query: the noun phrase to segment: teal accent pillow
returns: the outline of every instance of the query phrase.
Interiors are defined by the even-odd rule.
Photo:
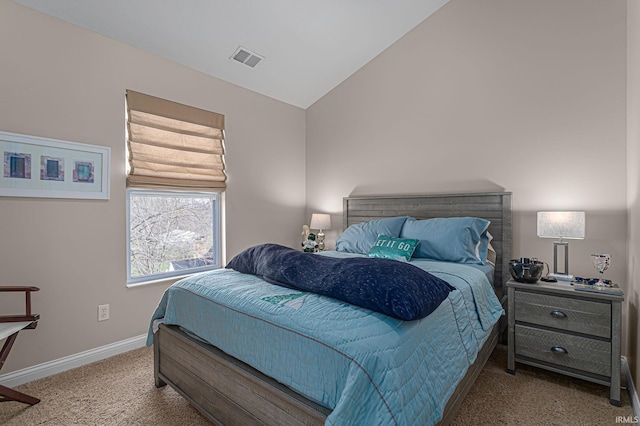
[[[414,254],[414,258],[426,258],[444,261],[471,264],[485,264],[488,255],[489,235],[487,231],[490,222],[484,219],[472,217],[454,217],[450,218],[436,218],[423,220],[409,219],[404,223],[399,238],[410,238],[419,240],[420,244]]]
[[[396,238],[386,235],[379,235],[376,241],[368,253],[368,257],[379,258],[384,258],[403,261],[409,261],[415,250],[419,242],[417,239],[406,239]]]
[[[336,251],[354,253],[367,254],[376,241],[379,235],[387,235],[398,238],[404,222],[410,217],[404,216],[402,217],[396,217],[377,219],[352,225],[347,228],[337,239],[336,244]]]

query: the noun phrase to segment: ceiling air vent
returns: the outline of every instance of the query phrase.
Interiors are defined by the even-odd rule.
[[[249,66],[253,68],[260,62],[264,59],[264,57],[256,53],[242,47],[238,47],[230,58]]]

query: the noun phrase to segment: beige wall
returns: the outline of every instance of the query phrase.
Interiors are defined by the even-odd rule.
[[[534,256],[552,263],[552,240],[536,238],[536,211],[572,209],[587,211],[586,240],[570,240],[570,273],[595,276],[589,254],[596,252],[612,253],[613,261],[607,275],[627,288],[626,129],[626,2],[593,0],[450,0],[446,5],[307,110],[307,211],[328,211],[339,221],[344,196],[362,194],[497,191],[513,191],[513,257]],[[336,230],[327,236],[335,240]]]
[[[250,245],[268,241],[299,245],[299,225],[303,221],[305,197],[305,111],[213,78],[4,0],[0,1],[0,130],[111,147],[111,197],[109,201],[0,198],[0,258],[1,284],[38,285],[42,290],[34,295],[33,306],[42,318],[37,330],[21,334],[2,372],[6,373],[146,333],[151,314],[167,285],[154,285],[126,289],[125,228],[125,205],[124,96],[126,88],[221,113],[226,116],[228,184],[226,212],[227,222],[227,255],[231,256]],[[110,303],[111,320],[97,323],[97,305]],[[23,300],[1,296],[0,312],[16,308]]]
[[[640,3],[636,0],[627,0],[627,103],[628,107],[627,116],[627,179],[629,215],[628,220],[629,227],[628,238],[629,247],[628,266],[629,285],[626,300],[628,307],[628,357],[631,368],[635,372],[634,381],[637,387],[640,382],[640,373],[637,368],[640,362],[638,318],[640,307]]]

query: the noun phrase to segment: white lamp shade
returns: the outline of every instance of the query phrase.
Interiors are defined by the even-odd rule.
[[[331,220],[329,214],[312,214],[310,226],[311,229],[315,229],[322,230],[330,229],[331,225]]]
[[[537,236],[544,238],[585,239],[585,212],[573,211],[550,211],[548,212],[537,212]]]

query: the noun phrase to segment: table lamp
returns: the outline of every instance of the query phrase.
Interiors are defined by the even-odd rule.
[[[585,235],[585,212],[577,211],[548,211],[537,213],[537,236],[543,238],[557,238],[560,240],[554,242],[554,270],[553,274],[549,274],[549,278],[553,278],[564,281],[573,281],[573,275],[568,274],[568,242],[563,241],[563,239],[584,239]],[[558,271],[558,247],[564,247],[564,271]]]
[[[324,240],[325,235],[322,230],[329,229],[331,225],[330,214],[317,214],[312,214],[310,226],[311,229],[318,229],[319,231],[316,236],[317,236],[316,241],[318,244],[317,248],[320,252],[325,249]]]

